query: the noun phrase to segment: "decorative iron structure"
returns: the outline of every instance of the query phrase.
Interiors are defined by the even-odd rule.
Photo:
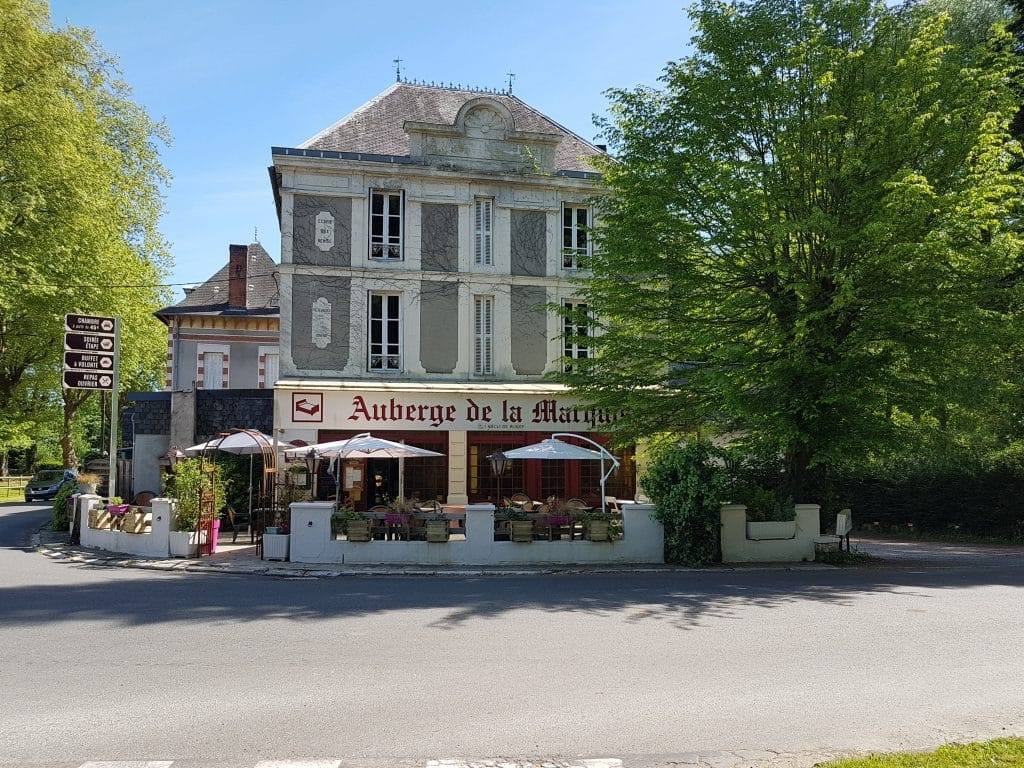
[[[207,451],[217,451],[224,440],[232,435],[239,434],[247,435],[260,450],[263,470],[261,474],[256,509],[261,513],[252,521],[258,557],[262,558],[264,530],[269,524],[276,524],[279,511],[276,507],[277,489],[277,457],[273,446],[260,431],[253,429],[235,429],[219,434],[216,440],[206,441],[200,456],[200,471],[208,474],[208,482],[200,482],[199,514],[196,531],[200,557],[213,552],[213,523],[219,512],[215,507],[215,483],[216,469],[212,462],[207,462]],[[205,530],[207,536],[204,544],[202,534]]]

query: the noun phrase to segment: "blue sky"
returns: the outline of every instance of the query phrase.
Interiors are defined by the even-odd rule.
[[[249,243],[254,233],[275,259],[279,257],[279,233],[267,171],[271,145],[295,146],[363,103],[394,81],[393,59],[400,55],[405,76],[499,88],[510,70],[516,73],[515,94],[588,139],[595,135],[591,116],[606,109],[605,88],[655,83],[666,61],[682,56],[691,35],[682,0],[521,2],[355,2],[158,1],[51,0],[53,22],[92,28],[105,49],[118,58],[124,77],[154,118],[166,120],[174,140],[162,156],[172,175],[162,226],[175,260],[170,282],[201,281],[227,261],[228,243]]]

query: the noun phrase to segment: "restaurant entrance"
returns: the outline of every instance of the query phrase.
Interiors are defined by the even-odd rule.
[[[398,498],[399,489],[399,459],[390,458],[366,459],[366,475],[368,482],[368,506],[383,505]]]

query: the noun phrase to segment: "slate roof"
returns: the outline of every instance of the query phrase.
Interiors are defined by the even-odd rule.
[[[501,103],[511,111],[517,131],[558,134],[562,137],[555,154],[555,170],[593,172],[594,168],[584,158],[604,154],[597,147],[544,115],[513,95],[397,82],[331,126],[301,144],[297,148],[403,156],[410,156],[408,136],[402,126],[407,121],[454,125],[458,111],[466,101],[483,96]]]
[[[279,275],[278,266],[259,243],[248,244],[248,285],[246,310],[228,308],[229,264],[225,263],[215,274],[186,294],[182,300],[157,312],[157,316],[192,314],[241,314],[266,315],[279,313]]]

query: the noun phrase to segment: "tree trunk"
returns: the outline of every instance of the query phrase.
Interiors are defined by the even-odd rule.
[[[62,390],[63,408],[61,433],[60,440],[62,452],[62,459],[66,468],[77,468],[78,460],[74,447],[72,431],[75,415],[80,407],[86,402],[91,395],[89,391],[75,390]]]
[[[62,427],[60,441],[62,452],[62,460],[64,468],[73,468],[77,467],[77,456],[74,447],[71,432],[75,409],[65,400],[63,406]]]
[[[791,448],[788,454],[787,463],[787,474],[786,483],[789,494],[794,503],[810,503],[806,496],[810,490],[811,478],[810,466],[811,454],[810,448],[805,442]]]

